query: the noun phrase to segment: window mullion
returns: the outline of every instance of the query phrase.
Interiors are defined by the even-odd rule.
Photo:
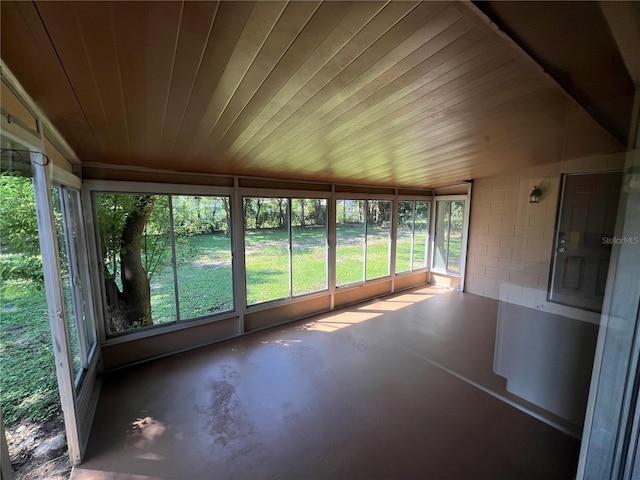
[[[293,263],[292,228],[292,199],[287,197],[287,201],[288,231],[288,250],[289,272],[289,298],[293,298]]]
[[[363,267],[362,280],[366,282],[367,260],[368,233],[369,226],[368,228],[369,204],[369,200],[364,200],[364,226],[363,259]]]
[[[413,271],[414,262],[415,242],[415,224],[416,218],[417,202],[412,202],[413,206],[412,211],[411,237],[411,242],[409,270]]]
[[[447,219],[447,241],[446,254],[445,271],[448,272],[449,270],[450,242],[451,228],[451,216],[452,202],[450,201],[446,203],[448,203]]]
[[[168,194],[169,219],[170,235],[172,254],[172,259],[171,261],[173,270],[174,286],[174,292],[176,316],[176,321],[180,323],[180,315],[179,290],[178,284],[177,263],[176,248],[174,224],[173,205],[173,196]]]

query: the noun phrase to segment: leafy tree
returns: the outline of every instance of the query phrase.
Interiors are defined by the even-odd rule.
[[[103,271],[111,331],[119,331],[153,324],[151,306],[150,281],[154,274],[168,258],[169,246],[167,239],[169,229],[168,214],[168,200],[167,196],[144,195],[104,194],[98,196],[96,200],[103,262],[104,267]]]
[[[39,244],[37,222],[35,212],[35,201],[32,183],[30,178],[1,174],[0,179],[0,250],[0,279],[5,280],[22,280],[33,281],[39,285],[43,285],[42,261]]]

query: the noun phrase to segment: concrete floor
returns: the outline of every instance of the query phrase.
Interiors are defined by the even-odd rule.
[[[118,371],[105,376],[84,464],[74,469],[71,479],[394,479],[481,480],[572,479],[577,465],[579,441],[538,420],[502,400],[505,380],[491,373],[498,303],[487,298],[430,288],[419,288],[402,294]]]

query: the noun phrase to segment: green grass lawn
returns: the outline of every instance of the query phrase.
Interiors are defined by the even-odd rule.
[[[327,289],[327,262],[326,229],[317,227],[293,227],[292,232],[292,278],[289,280],[289,231],[275,229],[247,230],[245,234],[245,253],[247,304],[252,305],[289,297],[289,282],[294,296]],[[229,310],[233,307],[233,298],[230,239],[221,234],[195,236],[179,239],[176,246],[180,309],[180,319],[189,319]],[[337,284],[342,285],[363,281],[365,273],[368,280],[389,275],[389,230],[375,227],[369,229],[369,239],[367,245],[367,269],[364,273],[364,236],[361,226],[339,225],[337,233]],[[176,321],[173,269],[170,262],[165,262],[152,279],[152,308],[155,325]],[[410,257],[405,244],[402,248],[405,253],[404,262],[408,264]],[[407,245],[410,253],[410,237]]]
[[[21,418],[44,419],[59,409],[54,360],[45,294],[32,283],[11,281],[0,286],[2,298],[0,324],[0,397],[7,424]],[[230,239],[221,233],[178,238],[176,244],[176,257],[180,318],[184,320],[231,310],[233,306],[233,292]],[[287,230],[248,230],[245,235],[245,257],[247,277],[247,303],[251,305],[289,297],[289,259]],[[344,285],[389,275],[389,230],[375,227],[369,229],[367,247],[367,268],[364,272],[364,230],[362,225],[339,225],[337,231],[337,285]],[[327,289],[327,257],[326,232],[324,228],[297,227],[292,230],[292,292],[294,296]],[[151,279],[154,325],[177,321],[173,268],[169,258],[164,261]],[[399,234],[397,245],[397,272],[410,270],[411,236]],[[452,240],[451,249],[454,254],[456,245]],[[414,269],[416,260],[420,255],[414,252]]]
[[[233,309],[233,293],[230,239],[223,234],[202,235],[180,238],[176,241],[176,260],[179,291],[180,319],[195,318]],[[165,261],[151,279],[151,300],[154,325],[176,321],[174,279],[174,273],[170,261]]]
[[[4,281],[0,286],[0,402],[2,406],[5,423],[9,425],[21,419],[44,420],[56,413],[60,408],[54,357],[45,292],[31,281]]]

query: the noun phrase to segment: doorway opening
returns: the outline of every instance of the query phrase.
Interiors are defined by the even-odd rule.
[[[31,478],[67,478],[70,471],[64,422],[61,408],[51,330],[48,314],[38,230],[33,180],[30,169],[29,154],[2,149],[2,170],[0,174],[0,292],[0,400],[6,432],[9,456],[16,480]]]

